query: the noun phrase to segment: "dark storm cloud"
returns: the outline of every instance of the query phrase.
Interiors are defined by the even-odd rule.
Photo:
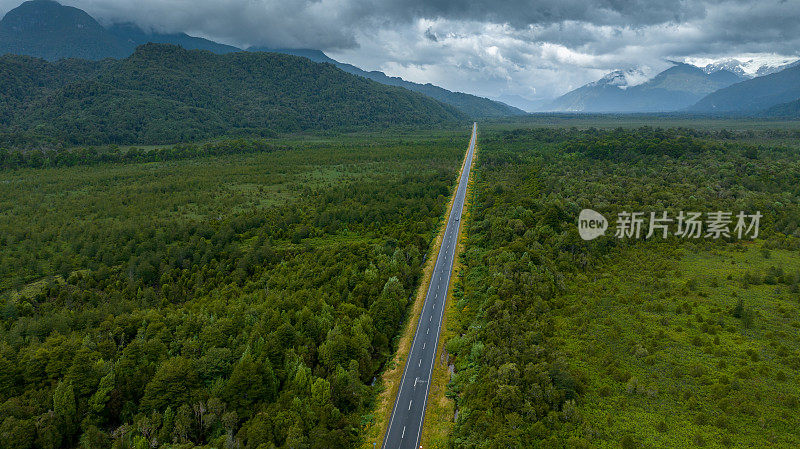
[[[715,10],[706,22],[705,35],[701,45],[706,44],[711,48],[717,50],[727,45],[746,47],[751,51],[797,52],[800,38],[800,0],[777,2],[759,2],[731,4],[725,10]]]
[[[381,27],[406,25],[420,19],[437,19],[505,24],[519,31],[542,26],[547,32],[533,38],[571,45],[591,41],[592,36],[582,32],[574,23],[632,29],[670,23],[678,24],[702,21],[721,6],[732,11],[729,16],[712,21],[706,31],[712,42],[747,42],[754,35],[768,41],[780,36],[792,41],[798,30],[800,0],[788,0],[780,3],[744,0],[514,0],[510,1],[456,0],[200,0],[62,0],[66,4],[82,8],[107,22],[133,20],[141,25],[163,31],[190,31],[232,43],[281,46],[298,46],[328,49],[357,47],[357,33],[367,33]],[[20,0],[0,0],[0,9],[4,12],[18,4]],[[755,20],[751,20],[751,10],[755,10]]]

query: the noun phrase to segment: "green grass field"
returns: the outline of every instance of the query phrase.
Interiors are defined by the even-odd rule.
[[[665,249],[653,244],[621,253],[599,267],[568,282],[563,309],[554,322],[557,332],[552,344],[559,348],[572,367],[586,375],[590,386],[583,398],[581,432],[602,447],[617,447],[619,440],[638,442],[643,447],[733,446],[752,447],[768,444],[777,447],[794,447],[800,444],[796,414],[799,401],[797,386],[800,367],[800,296],[797,291],[800,263],[796,252],[783,250],[762,251],[759,244],[722,244],[706,250]],[[743,311],[735,312],[738,302],[743,301]]]

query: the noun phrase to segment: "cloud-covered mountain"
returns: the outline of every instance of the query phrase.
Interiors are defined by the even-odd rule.
[[[770,108],[776,107],[776,113],[780,112],[782,107],[784,111],[791,111],[791,105],[779,106],[800,99],[800,65],[796,64],[779,72],[744,81],[716,91],[703,98],[690,108],[691,112],[706,113],[735,113],[750,114],[759,113]]]
[[[219,54],[243,51],[239,48],[180,33],[169,34],[148,32],[131,23],[115,24],[106,29],[82,10],[62,5],[52,0],[32,0],[24,3],[7,14],[0,22],[0,55],[5,53],[34,56],[53,61],[65,58],[79,58],[93,60],[108,58],[123,58],[133,53],[136,47],[150,42],[173,44],[188,49],[206,50]],[[423,94],[454,107],[474,118],[496,117],[525,114],[521,110],[496,101],[464,93],[450,91],[431,84],[419,84],[388,76],[381,72],[368,72],[354,66],[333,60],[319,50],[297,49],[277,49],[255,48],[250,51],[268,51],[305,57],[313,61],[333,64],[346,72],[364,77],[386,85],[401,87]]]
[[[626,71],[617,70],[607,74],[597,81],[589,83],[558,98],[543,108],[547,110],[573,112],[587,112],[614,111],[618,110],[625,100],[625,90],[630,87]]]
[[[112,24],[108,29],[108,32],[113,35],[124,45],[132,51],[137,47],[151,42],[177,45],[189,50],[207,50],[217,54],[223,54],[240,51],[242,50],[233,46],[218,43],[207,39],[190,36],[184,33],[173,33],[169,34],[161,33],[149,33],[132,23]]]
[[[391,77],[380,71],[365,71],[353,65],[339,62],[329,57],[323,51],[308,49],[281,49],[259,48],[248,48],[248,51],[262,51],[282,53],[305,57],[316,62],[331,63],[346,72],[373,80],[382,84],[406,88],[406,89],[421,93],[444,103],[454,106],[471,117],[482,118],[500,117],[518,115],[525,115],[524,111],[501,102],[460,92],[455,92],[430,84],[420,84],[404,80],[398,77]]]
[[[241,50],[235,47],[221,44],[202,38],[193,37],[183,33],[167,34],[146,32],[134,24],[116,24],[106,28],[85,12],[77,8],[62,5],[53,0],[35,0],[24,2],[18,7],[8,12],[0,21],[0,54],[12,54],[33,56],[52,61],[67,58],[98,60],[105,58],[123,58],[132,54],[137,46],[150,42],[175,44],[188,49],[201,49],[220,54]]]
[[[80,9],[61,5],[55,1],[45,0],[27,1],[6,14],[0,21],[0,55],[9,53],[13,54],[30,55],[52,60],[70,57],[94,60],[110,57],[118,58],[127,56],[132,50],[101,26],[96,20]]]
[[[600,80],[583,86],[554,100],[546,109],[554,111],[577,112],[610,112],[621,113],[644,112],[667,112],[683,109],[693,104],[709,93],[738,82],[744,78],[727,70],[719,70],[709,73],[695,66],[677,62],[674,66],[660,73],[651,79],[639,84],[631,85],[630,78],[638,78],[639,72],[629,72],[617,71],[609,73]]]

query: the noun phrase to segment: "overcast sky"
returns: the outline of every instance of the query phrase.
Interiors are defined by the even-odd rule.
[[[552,98],[616,69],[640,68],[648,75],[670,66],[667,60],[689,60],[700,63],[743,55],[768,61],[800,57],[800,0],[539,0],[525,1],[383,0],[62,0],[63,4],[79,7],[103,22],[130,21],[165,32],[181,31],[240,46],[255,45],[321,49],[337,60],[418,82],[430,82],[451,89],[492,97],[515,94],[530,99]],[[20,0],[0,0],[0,14],[18,5]]]

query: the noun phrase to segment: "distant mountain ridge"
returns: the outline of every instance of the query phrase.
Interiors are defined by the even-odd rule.
[[[630,86],[627,82],[626,73],[621,71],[611,72],[598,81],[587,84],[558,98],[547,106],[546,110],[570,112],[612,112],[616,113],[639,112],[666,112],[679,110],[690,106],[709,93],[743,80],[742,77],[723,69],[709,74],[695,66],[683,63],[675,63],[675,65],[643,83]]]
[[[800,65],[795,64],[779,72],[747,80],[716,91],[703,98],[687,110],[692,112],[703,113],[725,113],[752,114],[761,113],[776,108],[772,113],[788,114],[792,111],[791,103],[800,98]]]
[[[180,33],[165,34],[145,31],[131,23],[115,24],[106,29],[85,12],[79,9],[62,5],[52,0],[31,0],[8,12],[0,22],[0,54],[30,55],[52,61],[67,58],[98,60],[105,58],[121,59],[131,55],[138,46],[151,42],[173,44],[188,49],[206,50],[219,54],[244,51],[239,48]],[[249,51],[268,51],[304,57],[316,62],[330,63],[342,70],[387,85],[400,87],[420,93],[457,108],[472,118],[480,118],[525,115],[524,111],[496,101],[464,93],[454,92],[429,84],[419,84],[387,76],[381,72],[367,72],[349,64],[339,63],[318,50],[250,48]]]

